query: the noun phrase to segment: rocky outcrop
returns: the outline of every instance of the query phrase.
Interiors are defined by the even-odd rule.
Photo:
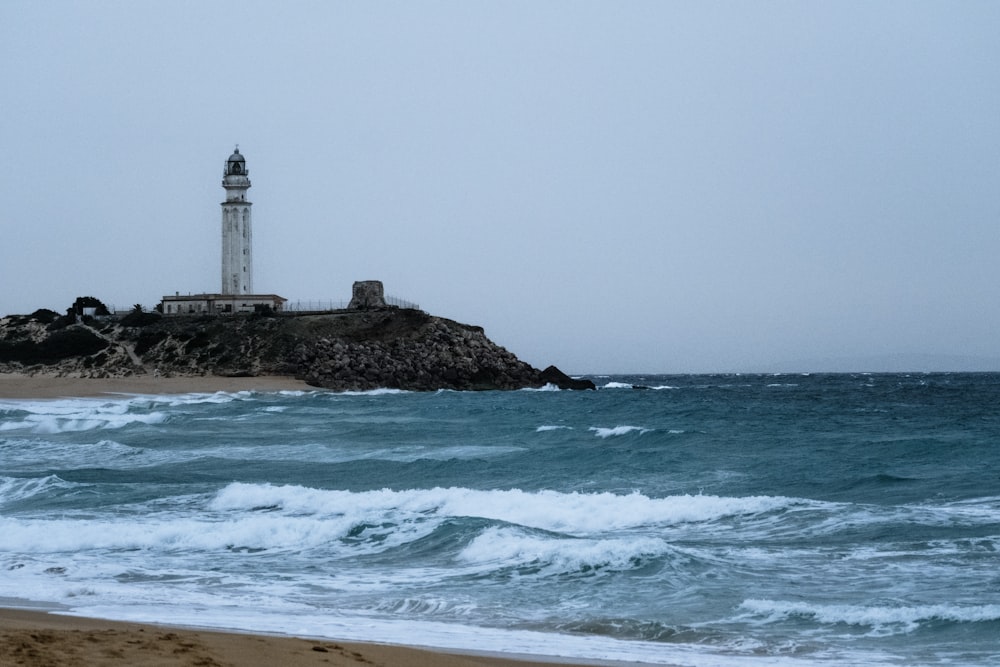
[[[543,383],[557,386],[561,389],[582,390],[593,390],[597,388],[591,380],[583,379],[574,379],[564,373],[556,367],[551,365],[539,373],[539,377]]]
[[[361,314],[319,316],[317,321],[300,323],[324,333],[317,336],[302,337],[294,349],[292,359],[297,375],[310,384],[339,390],[384,387],[417,390],[445,388],[464,390],[487,389],[509,389],[539,385],[538,371],[488,339],[481,328],[465,325],[412,310],[388,309]]]
[[[416,390],[454,389],[459,390],[511,389],[543,386],[547,381],[565,388],[588,388],[550,367],[544,374],[488,339],[481,328],[430,315],[417,309],[388,308],[360,311],[341,311],[315,315],[263,315],[158,317],[138,313],[118,319],[45,322],[28,315],[0,319],[0,371],[53,374],[77,377],[122,377],[136,374],[249,376],[262,375],[289,375],[302,379],[311,385],[336,390],[365,390],[382,387]]]

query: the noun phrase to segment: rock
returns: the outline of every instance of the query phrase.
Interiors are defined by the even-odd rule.
[[[544,370],[540,372],[540,378],[543,383],[557,386],[561,389],[586,390],[593,390],[597,388],[591,380],[574,379],[568,376],[552,364]]]
[[[127,326],[112,318],[105,321],[99,333],[76,325],[51,332],[40,316],[11,316],[0,319],[0,372],[34,372],[75,377],[96,374],[118,377],[157,371],[164,376],[219,375],[292,375],[316,386],[341,391],[386,387],[420,391],[443,389],[468,390],[514,389],[543,386],[547,381],[563,388],[594,389],[592,382],[572,379],[553,367],[541,373],[486,337],[482,328],[436,317],[415,309],[387,307],[378,309],[337,311],[315,315],[275,314],[272,318],[250,315],[163,317],[139,327]]]

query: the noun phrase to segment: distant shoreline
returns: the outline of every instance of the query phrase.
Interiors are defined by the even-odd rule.
[[[249,391],[269,392],[286,391],[315,391],[320,390],[290,376],[227,377],[223,376],[183,376],[161,377],[150,375],[141,375],[117,378],[94,378],[62,377],[40,374],[32,375],[12,373],[0,373],[0,399],[41,399],[97,397],[112,394],[148,394],[152,395]]]

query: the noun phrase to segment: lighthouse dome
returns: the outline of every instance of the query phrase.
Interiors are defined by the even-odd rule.
[[[247,173],[245,165],[245,158],[239,151],[238,147],[236,147],[233,154],[227,159],[225,174],[228,175],[244,175]]]

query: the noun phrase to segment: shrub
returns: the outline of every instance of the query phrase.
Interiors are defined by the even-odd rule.
[[[109,316],[110,312],[104,304],[97,298],[89,296],[78,297],[74,302],[70,310],[77,315],[83,315],[83,308],[95,308],[95,315],[100,316]]]
[[[140,333],[136,344],[134,350],[137,355],[142,355],[169,336],[166,332],[160,331],[158,332],[144,332]]]
[[[23,340],[15,343],[0,342],[0,361],[13,361],[29,364],[50,364],[73,356],[88,356],[101,351],[108,347],[109,343],[88,330],[80,328],[59,329],[38,344]]]
[[[153,312],[144,312],[134,310],[121,318],[120,322],[122,326],[131,327],[144,327],[157,322],[162,318],[160,314]]]
[[[48,325],[55,321],[60,316],[57,312],[47,309],[42,308],[35,311],[30,315],[30,319]]]
[[[109,343],[92,332],[81,328],[68,328],[53,333],[39,344],[42,358],[52,360],[58,360],[74,356],[82,356],[94,354],[108,347]]]

